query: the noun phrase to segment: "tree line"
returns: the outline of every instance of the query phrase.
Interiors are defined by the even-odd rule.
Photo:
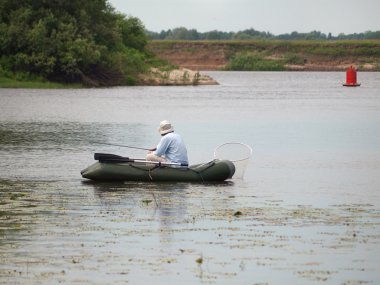
[[[348,35],[342,33],[334,37],[331,33],[326,34],[318,31],[312,31],[308,33],[300,33],[295,31],[291,33],[277,35],[267,32],[258,31],[252,28],[236,32],[226,32],[215,30],[207,32],[199,32],[195,29],[188,29],[184,27],[173,28],[165,31],[157,32],[147,31],[148,37],[153,40],[248,40],[263,39],[270,40],[268,39],[289,40],[349,40],[353,39],[357,40],[380,39],[380,31],[367,31],[362,33],[346,34]]]
[[[126,16],[115,11],[113,7],[105,0],[78,0],[74,1],[60,0],[0,0],[0,76],[23,78],[37,77],[52,81],[68,83],[75,82],[93,86],[128,84],[133,84],[136,79],[136,75],[144,70],[146,61],[149,56],[145,49],[148,40],[144,26],[138,18]]]

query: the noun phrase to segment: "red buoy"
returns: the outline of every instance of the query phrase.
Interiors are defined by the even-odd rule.
[[[346,71],[346,83],[343,84],[343,86],[354,87],[360,86],[360,83],[357,83],[357,73],[356,69],[351,66]]]

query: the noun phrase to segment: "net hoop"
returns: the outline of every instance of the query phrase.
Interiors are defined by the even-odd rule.
[[[217,159],[217,153],[220,148],[226,145],[239,145],[243,146],[248,150],[249,154],[247,157],[239,158],[240,159],[231,160],[229,161],[236,162],[247,160],[251,158],[253,154],[253,152],[252,148],[248,145],[243,143],[237,142],[226,142],[228,143],[224,143],[216,147],[214,151],[214,159]]]

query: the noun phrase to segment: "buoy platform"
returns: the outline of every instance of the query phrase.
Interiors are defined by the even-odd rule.
[[[346,82],[342,84],[344,85],[342,86],[351,87],[357,87],[361,85],[360,83],[357,83],[357,72],[355,68],[351,66],[346,71]]]

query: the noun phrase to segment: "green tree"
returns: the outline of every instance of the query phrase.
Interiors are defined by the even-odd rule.
[[[106,0],[78,0],[74,1],[60,0],[0,0],[0,62],[1,68],[15,74],[20,72],[38,75],[49,80],[69,82],[81,82],[91,85],[105,85],[124,84],[132,81],[136,74],[144,69],[145,46],[147,42],[144,26],[139,19],[116,13]]]
[[[198,32],[195,29],[189,30],[184,27],[180,27],[172,30],[170,34],[166,37],[166,39],[175,40],[198,40],[199,38]]]

